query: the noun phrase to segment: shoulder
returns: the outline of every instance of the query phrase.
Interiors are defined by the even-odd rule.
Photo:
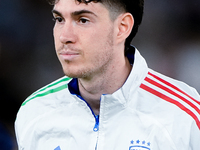
[[[45,98],[48,97],[48,98],[55,95],[56,94],[61,91],[68,88],[68,85],[67,85],[70,81],[72,79],[66,76],[65,76],[61,78],[60,78],[53,82],[43,87],[32,94],[22,103],[22,106],[24,106],[29,102],[35,99],[41,98]]]
[[[143,106],[143,111],[156,121],[164,130],[168,132],[170,137],[176,145],[180,146],[180,144],[185,143],[189,148],[192,144],[192,150],[200,146],[196,139],[200,139],[200,97],[197,91],[193,88],[183,82],[176,80],[161,74],[150,69],[147,75],[144,80],[140,86],[141,91],[143,96],[142,98],[147,100],[143,100],[149,105]],[[187,138],[190,137],[190,140]]]
[[[49,84],[38,90],[29,96],[22,104],[17,114],[16,121],[15,120],[16,129],[19,130],[23,130],[23,128],[38,118],[47,113],[54,110],[62,104],[64,103],[68,103],[69,98],[70,94],[68,90],[68,84],[71,80],[72,79],[65,76]]]
[[[164,116],[169,116],[169,117],[173,115],[174,116],[170,118],[176,118],[177,120],[175,121],[181,121],[186,122],[192,124],[194,121],[199,129],[200,129],[200,97],[196,90],[183,82],[176,80],[156,72],[150,69],[146,77],[140,87],[147,95],[150,99],[154,99],[153,101],[159,108],[156,109],[160,110],[160,114],[157,115]],[[155,107],[157,106],[152,106]]]
[[[195,88],[191,87],[185,83],[166,76],[150,69],[149,70],[149,71],[143,82],[140,87],[145,90],[157,96],[163,95],[169,96],[171,97],[172,95],[176,97],[185,101],[186,101],[186,98],[189,101],[195,102],[195,103],[200,105],[200,96],[196,90]],[[163,98],[165,97],[160,97]]]
[[[68,91],[68,84],[71,80],[71,78],[65,76],[43,87],[32,94],[23,102],[19,110],[18,114],[22,112],[29,111],[33,110],[37,108],[37,111],[41,106],[44,110],[44,107],[47,107],[51,105],[55,105],[60,102],[59,101],[63,99],[63,97],[70,95],[66,93],[70,93]]]

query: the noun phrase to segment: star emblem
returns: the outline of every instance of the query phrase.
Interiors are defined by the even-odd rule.
[[[141,141],[137,140],[136,143],[139,144],[140,142]]]
[[[134,141],[132,139],[131,144],[134,144]]]
[[[142,141],[142,143],[144,146],[146,142],[144,141]]]

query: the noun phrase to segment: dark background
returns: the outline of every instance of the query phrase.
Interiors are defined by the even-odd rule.
[[[53,41],[53,34],[52,32],[54,23],[52,19],[51,11],[52,7],[44,0],[1,0],[0,7],[0,92],[0,150],[16,150],[16,143],[14,131],[14,123],[17,112],[21,104],[31,93],[45,85],[63,76],[63,72],[55,53]],[[149,67],[164,74],[176,79],[181,80],[194,87],[200,92],[200,0],[145,0],[145,10],[143,22],[136,37],[131,44],[135,45],[146,59]]]

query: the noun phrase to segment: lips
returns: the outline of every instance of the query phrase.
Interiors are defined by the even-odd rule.
[[[80,53],[73,51],[68,50],[66,51],[61,51],[59,54],[60,57],[66,61],[71,61],[80,55],[78,54]]]

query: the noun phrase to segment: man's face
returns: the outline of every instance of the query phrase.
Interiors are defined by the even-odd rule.
[[[54,34],[55,46],[58,57],[62,65],[65,74],[70,77],[79,78],[90,78],[95,75],[100,74],[106,71],[111,64],[114,56],[113,40],[114,34],[114,23],[109,16],[109,12],[103,4],[99,3],[94,3],[92,2],[88,4],[80,3],[74,0],[59,0],[59,2],[55,4],[54,8],[52,12],[56,21],[54,29]]]

